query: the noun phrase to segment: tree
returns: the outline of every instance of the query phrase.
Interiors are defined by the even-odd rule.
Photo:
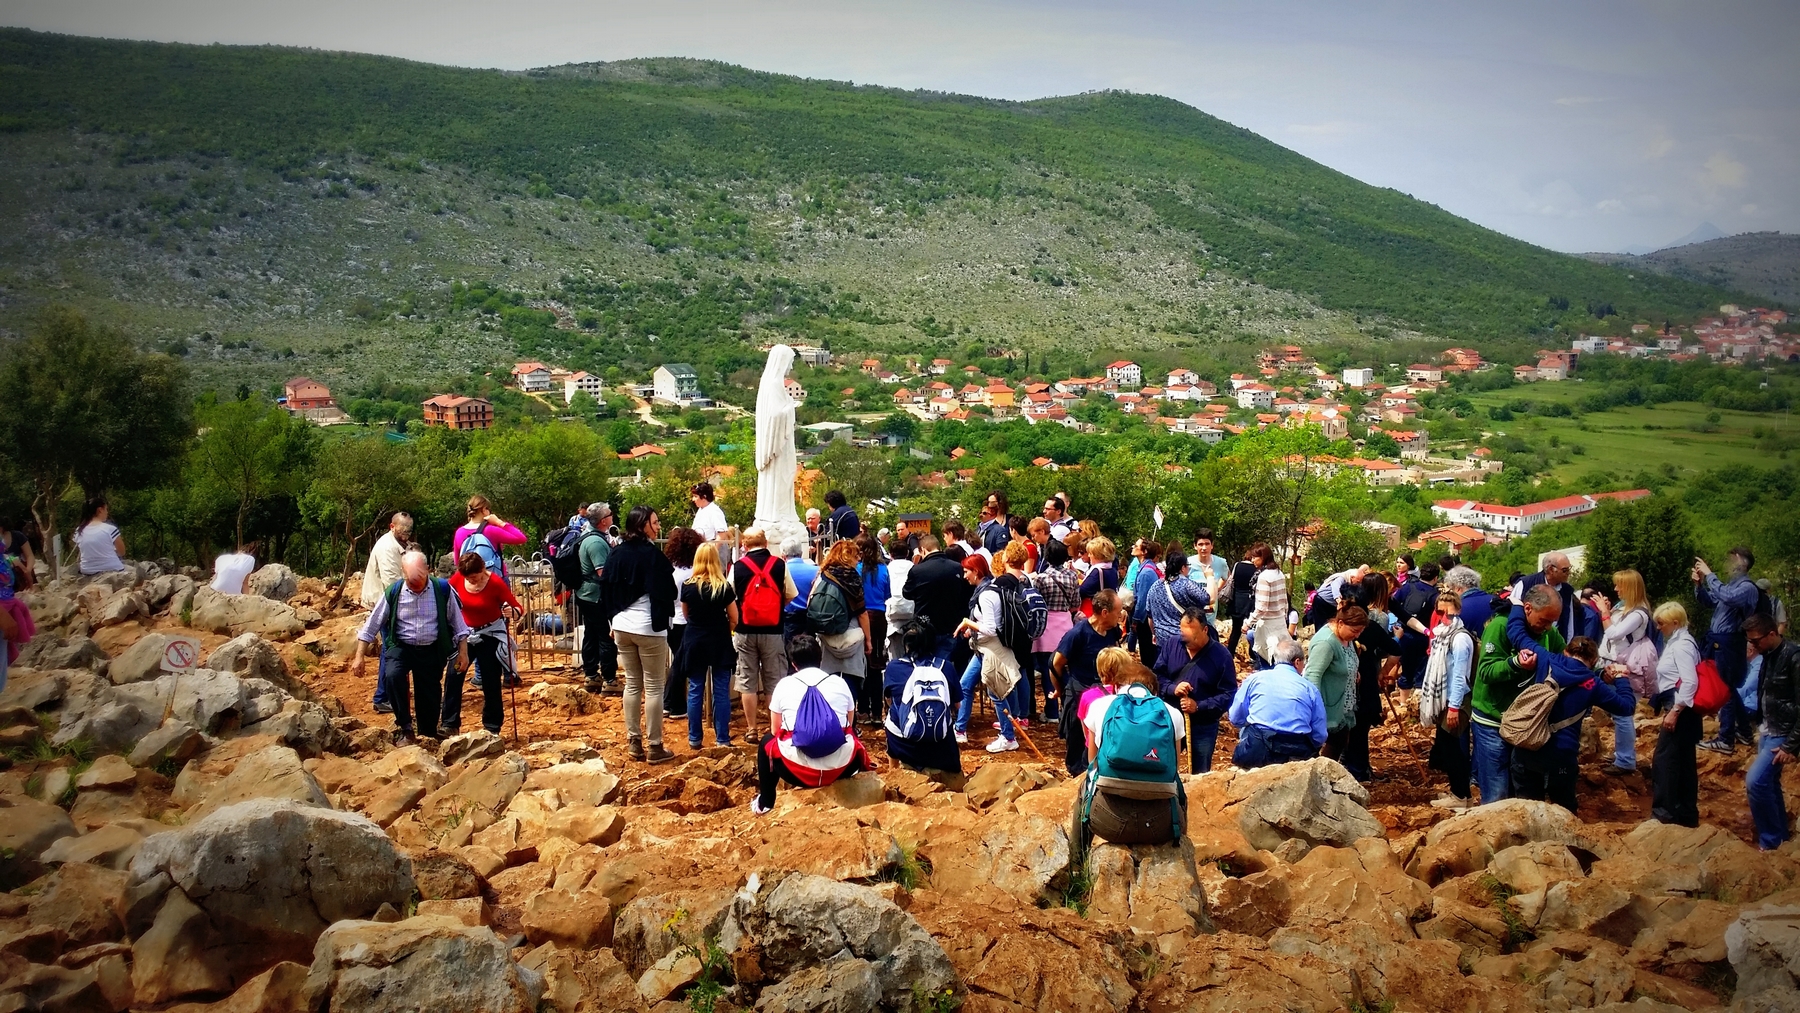
[[[891,494],[894,486],[890,474],[890,462],[886,453],[878,450],[858,448],[844,441],[833,441],[813,459],[811,466],[824,471],[826,487],[842,490],[851,505],[859,509],[870,500]]]
[[[514,515],[534,523],[541,532],[549,530],[577,504],[596,499],[606,483],[615,456],[590,428],[573,423],[552,423],[505,431],[492,431],[475,445],[464,467],[464,485],[469,491],[483,493],[502,516]]]
[[[1308,551],[1302,571],[1303,580],[1317,584],[1331,574],[1363,565],[1379,568],[1387,559],[1390,551],[1386,539],[1374,530],[1356,522],[1328,522],[1314,538]]]
[[[302,514],[322,528],[342,530],[346,543],[342,577],[328,607],[335,607],[341,599],[355,560],[357,545],[380,529],[394,512],[411,506],[419,500],[415,449],[409,444],[392,442],[380,434],[330,442],[322,451],[316,476],[302,502]]]
[[[216,404],[202,414],[205,426],[194,453],[211,476],[231,491],[237,502],[235,531],[237,546],[245,544],[245,516],[265,497],[281,493],[298,496],[308,475],[314,433],[311,426],[281,408],[253,398]]]
[[[909,442],[916,439],[920,424],[918,419],[909,413],[902,411],[895,411],[883,420],[878,430],[882,434],[894,436]]]
[[[47,542],[56,536],[56,511],[63,498],[78,484],[87,497],[146,487],[165,475],[194,429],[182,365],[165,355],[140,353],[122,332],[94,325],[73,309],[55,308],[42,313],[27,336],[0,354],[0,403],[7,406],[0,433],[33,487],[31,508]]]
[[[1397,441],[1388,433],[1379,429],[1370,431],[1365,442],[1365,451],[1373,457],[1382,458],[1398,458],[1402,450]]]
[[[1689,572],[1696,554],[1693,534],[1687,514],[1678,501],[1665,497],[1654,497],[1630,502],[1605,501],[1593,512],[1585,567],[1590,577],[1607,577],[1622,569],[1636,569],[1644,579],[1646,588],[1653,598],[1678,595],[1690,589]]]

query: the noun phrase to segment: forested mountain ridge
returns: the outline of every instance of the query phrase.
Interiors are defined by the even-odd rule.
[[[202,376],[261,383],[298,371],[359,382],[371,375],[462,375],[524,353],[636,376],[657,362],[688,358],[714,383],[749,364],[760,339],[794,335],[842,348],[959,354],[1050,353],[1073,369],[1112,354],[1202,356],[1241,339],[1309,341],[1420,334],[1452,340],[1544,339],[1557,330],[1604,330],[1635,319],[1689,318],[1735,296],[1715,287],[1590,263],[1515,241],[1394,191],[1371,187],[1195,109],[1158,96],[1101,93],[1020,103],[804,80],[691,60],[646,60],[515,73],[456,69],[387,58],[267,47],[205,47],[95,40],[0,30],[0,323],[14,328],[45,302],[71,301],[195,359]]]
[[[1594,253],[1586,255],[1589,260],[1635,270],[1648,270],[1696,282],[1741,290],[1761,299],[1793,305],[1800,304],[1800,235],[1757,231],[1670,247],[1642,255]]]

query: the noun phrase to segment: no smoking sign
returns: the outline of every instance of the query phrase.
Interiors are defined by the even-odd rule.
[[[194,671],[198,664],[201,643],[194,637],[172,637],[165,647],[160,667],[164,672],[179,673]]]

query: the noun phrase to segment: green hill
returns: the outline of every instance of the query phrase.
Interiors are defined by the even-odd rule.
[[[656,59],[505,74],[309,50],[115,42],[0,29],[0,324],[15,327],[39,304],[70,301],[190,357],[211,381],[262,383],[297,371],[360,384],[379,374],[412,379],[488,369],[522,353],[633,375],[662,360],[693,360],[715,387],[754,364],[757,341],[795,335],[845,350],[990,356],[1019,352],[1074,369],[1116,352],[1159,362],[1243,353],[1243,342],[1416,338],[1542,341],[1553,331],[1617,329],[1634,320],[1685,319],[1737,296],[1693,281],[1617,269],[1523,244],[1397,192],[1368,186],[1175,100],[1109,92],[1021,103],[804,80],[697,61]]]

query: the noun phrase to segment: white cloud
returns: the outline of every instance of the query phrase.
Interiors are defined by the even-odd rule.
[[[1703,180],[1711,187],[1742,187],[1745,183],[1749,174],[1746,166],[1725,152],[1717,152],[1708,158],[1703,167]]]
[[[1595,206],[1595,210],[1603,214],[1617,214],[1625,212],[1628,208],[1624,201],[1614,198],[1610,198],[1598,202]]]

